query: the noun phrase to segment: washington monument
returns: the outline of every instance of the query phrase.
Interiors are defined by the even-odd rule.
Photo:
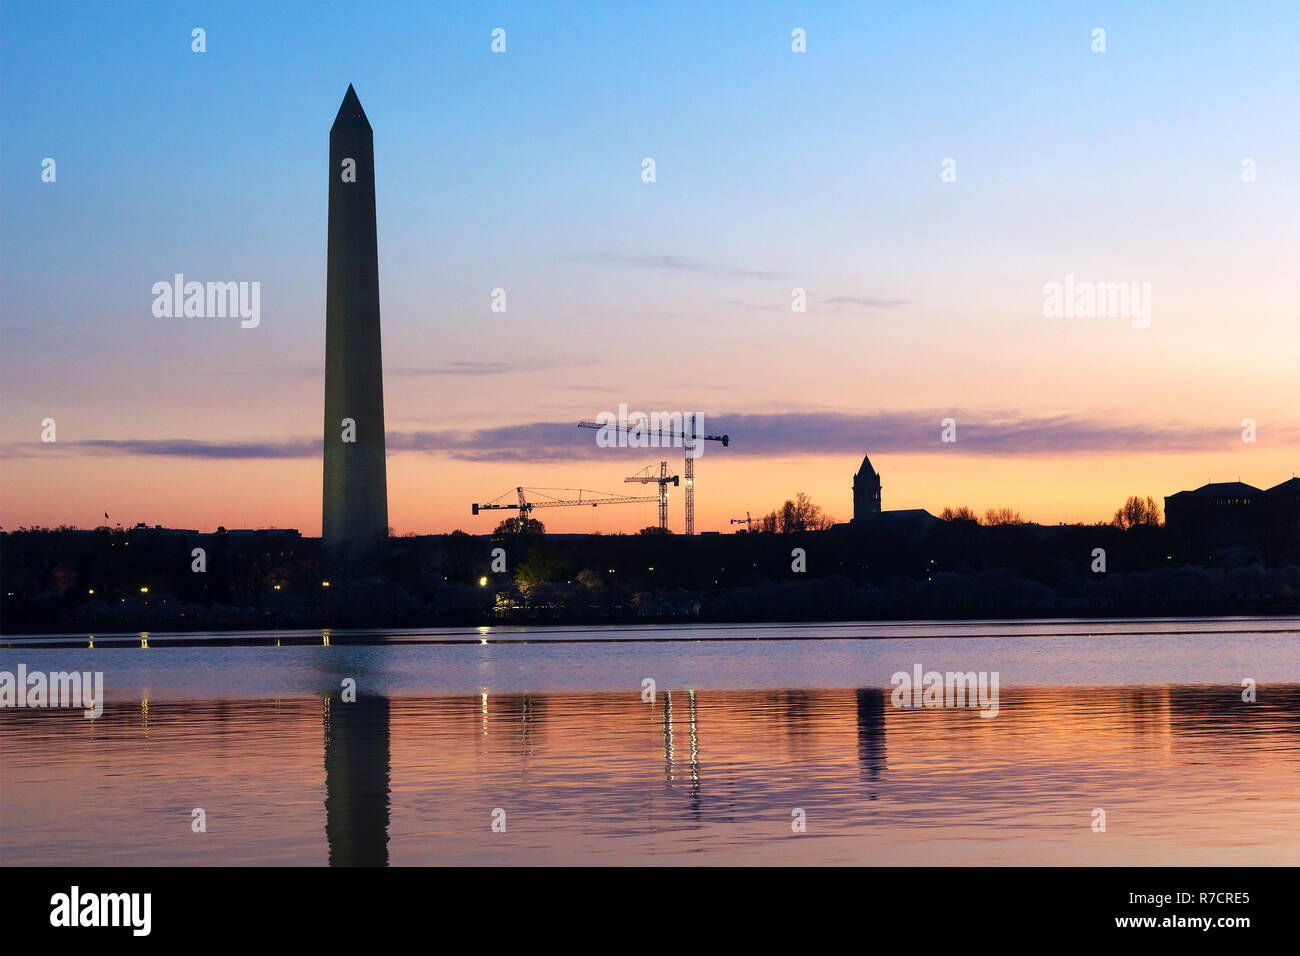
[[[326,331],[323,510],[322,545],[324,566],[332,575],[361,570],[387,537],[388,528],[373,133],[354,89],[350,84],[330,132]]]

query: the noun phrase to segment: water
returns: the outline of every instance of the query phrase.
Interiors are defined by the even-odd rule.
[[[1300,864],[1300,619],[1218,619],[542,629],[516,628],[97,637],[4,638],[0,670],[103,670],[108,704],[98,720],[70,710],[0,710],[0,861],[6,864],[814,863],[819,864]],[[998,671],[999,714],[988,720],[973,709],[892,707],[890,675],[919,663],[927,670]],[[1257,681],[1257,702],[1241,701],[1243,677]],[[357,681],[357,703],[339,700],[345,678]],[[205,810],[206,833],[192,832],[193,809]],[[655,702],[642,700],[642,679],[656,681]],[[1105,810],[1106,832],[1091,828],[1097,809]],[[494,811],[504,811],[505,832],[493,832]],[[790,828],[801,809],[807,831]]]

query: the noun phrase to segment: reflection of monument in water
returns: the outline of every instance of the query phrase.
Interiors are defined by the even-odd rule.
[[[886,763],[885,718],[885,692],[877,688],[863,688],[855,690],[856,704],[856,720],[858,743],[858,755],[862,776],[873,781],[877,780]]]
[[[724,758],[714,764],[715,782],[709,791],[703,788],[701,696],[695,689],[660,694],[663,787],[685,799],[675,812],[689,813],[694,819],[732,820],[737,794],[728,795],[726,763],[726,747],[740,745],[743,754],[745,738],[756,735],[758,740],[781,738],[785,749],[801,740],[821,739],[805,755],[816,762],[837,751],[841,758],[832,760],[840,772],[854,773],[844,746],[856,744],[857,769],[866,799],[877,799],[876,786],[886,771],[887,690],[864,687],[853,691],[788,691],[721,692],[714,701],[715,733],[722,726]],[[330,866],[387,866],[391,799],[391,702],[384,696],[361,696],[351,703],[326,697],[323,712],[326,831]],[[437,732],[466,733],[477,741],[487,736],[489,710],[518,722],[516,733],[507,733],[506,740],[525,759],[533,756],[546,721],[548,695],[529,694],[501,697],[491,709],[487,693],[463,701],[470,704],[471,723],[463,722],[466,712],[459,707],[430,717]],[[552,744],[560,751],[582,751],[583,738],[563,736]],[[738,724],[727,725],[727,716],[733,711],[745,728],[737,739]],[[568,735],[575,730],[551,722]],[[762,726],[763,717],[776,721],[772,726]],[[602,756],[598,746],[593,758]]]
[[[384,866],[388,864],[389,785],[390,781],[390,705],[387,698],[361,696],[349,704],[329,697],[324,700],[324,757],[326,784],[326,831],[330,866]]]

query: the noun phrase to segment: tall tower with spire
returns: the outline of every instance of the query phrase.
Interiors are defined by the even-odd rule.
[[[388,527],[373,133],[354,89],[350,84],[330,132],[329,167],[322,549],[325,569],[332,575],[363,571],[387,539]]]
[[[879,515],[881,511],[881,496],[882,486],[879,474],[873,469],[868,456],[864,456],[861,466],[853,480],[853,522],[859,522],[873,515]]]

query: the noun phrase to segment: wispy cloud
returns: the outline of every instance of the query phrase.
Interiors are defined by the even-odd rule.
[[[628,254],[609,251],[565,257],[570,260],[645,268],[667,272],[692,273],[706,273],[767,280],[781,278],[781,274],[767,270],[741,268],[675,254]]]
[[[819,306],[825,307],[825,311],[842,312],[851,307],[862,309],[883,309],[892,308],[906,304],[908,300],[869,296],[853,295],[841,295],[829,297],[821,297],[808,293],[809,315],[816,314]],[[756,302],[737,299],[724,300],[724,304],[755,310],[764,310],[791,313],[791,301],[787,292],[782,292],[780,296],[761,302]]]
[[[789,279],[791,274],[765,269],[751,269],[722,264],[687,256],[672,254],[625,253],[605,250],[599,252],[563,257],[569,260],[627,266],[665,272],[708,274],[765,280]],[[810,301],[833,308],[848,306],[869,309],[887,309],[905,304],[906,300],[902,299],[862,295],[814,296],[810,294]],[[763,309],[789,309],[789,303],[767,303],[757,304],[731,300],[731,304]]]
[[[590,361],[563,359],[532,358],[520,360],[475,361],[459,360],[423,365],[385,366],[383,373],[386,378],[399,378],[433,376],[483,376],[515,374],[589,365]],[[314,365],[310,366],[285,366],[269,368],[242,369],[229,373],[256,377],[275,376],[290,378],[324,379],[324,366]]]
[[[897,412],[880,412],[862,415],[833,412],[805,412],[764,415],[725,415],[714,418],[709,427],[732,434],[731,453],[760,455],[879,452],[906,454],[940,453],[1030,457],[1034,456],[1147,451],[1168,452],[1195,451],[1233,447],[1230,442],[1240,440],[1239,429],[1174,423],[1168,424],[1136,423],[1105,418],[1062,415],[1040,416],[944,409]],[[957,443],[941,442],[941,421],[951,417],[957,424]]]
[[[868,296],[841,295],[822,299],[818,301],[831,305],[853,305],[864,308],[876,309],[883,308],[890,308],[904,304],[906,300],[900,299],[890,299]]]
[[[781,457],[797,455],[884,453],[901,454],[943,453],[1011,457],[1064,456],[1087,454],[1206,451],[1233,447],[1241,438],[1236,428],[1173,423],[1153,424],[1064,415],[1032,416],[935,408],[931,410],[858,414],[813,411],[766,414],[732,414],[704,420],[709,433],[728,433],[732,443],[723,455]],[[571,421],[523,423],[487,429],[391,431],[387,434],[388,451],[428,453],[465,461],[572,461],[603,458],[613,454],[644,455],[644,449],[619,450],[596,447],[594,430],[581,430]],[[16,442],[2,448],[4,458],[79,453],[212,459],[291,459],[319,457],[321,439],[231,442],[163,439],[60,441],[57,446]],[[941,421],[952,417],[957,423],[957,444],[941,442]],[[1292,426],[1274,429],[1275,440],[1300,443],[1300,429]]]
[[[295,439],[259,442],[227,442],[180,439],[135,439],[131,440],[91,440],[75,442],[59,441],[58,446],[74,451],[82,450],[97,454],[172,457],[204,459],[287,459],[319,456],[322,452],[323,443],[321,439]],[[40,443],[30,443],[29,448],[35,449]]]
[[[537,422],[478,430],[419,431],[387,436],[388,448],[394,451],[408,451],[441,454],[451,458],[469,461],[562,461],[599,457],[594,453],[605,450],[594,447],[593,432],[579,430],[574,422]]]
[[[487,376],[551,370],[591,363],[572,360],[531,359],[510,361],[453,361],[422,366],[401,366],[385,370],[385,375],[400,377],[437,376]]]

